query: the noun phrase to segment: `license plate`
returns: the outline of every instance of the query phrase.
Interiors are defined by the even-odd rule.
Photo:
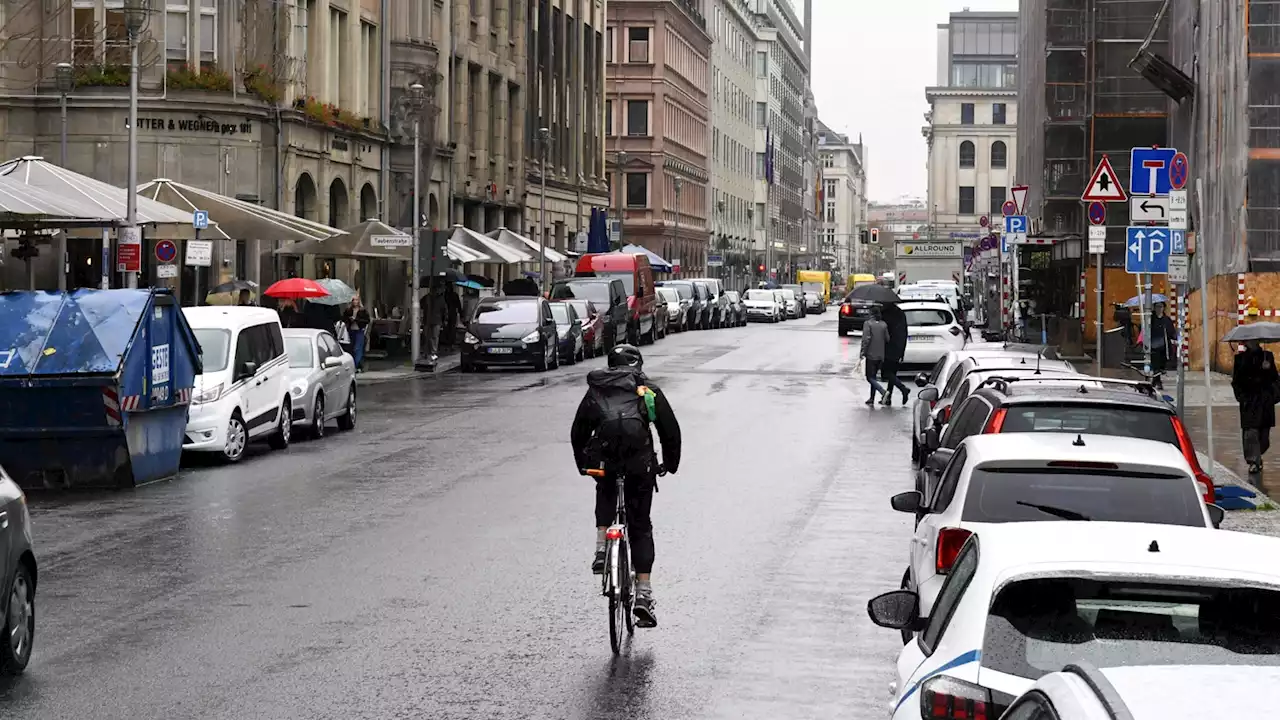
[[[508,347],[492,347],[487,350],[489,354],[512,354],[512,348]]]
[[[928,343],[933,341],[935,339],[931,336],[908,336],[908,343]]]

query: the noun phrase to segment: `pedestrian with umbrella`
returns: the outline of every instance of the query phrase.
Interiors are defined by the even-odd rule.
[[[870,396],[865,405],[874,406],[877,392],[886,397],[890,393],[878,383],[877,376],[885,360],[889,337],[888,325],[881,319],[881,310],[879,305],[873,305],[870,309],[871,316],[864,324],[860,352],[860,356],[865,365],[865,374],[870,386]]]
[[[1154,306],[1151,321],[1151,347],[1153,384],[1156,389],[1163,389],[1162,374],[1166,370],[1171,350],[1178,339],[1178,332],[1172,320],[1165,313],[1165,303],[1157,301]]]
[[[1262,348],[1262,343],[1280,341],[1280,323],[1259,322],[1235,327],[1223,337],[1224,342],[1243,343],[1245,349],[1235,354],[1232,376],[1232,389],[1239,406],[1243,451],[1251,474],[1259,474],[1263,468],[1263,457],[1270,446],[1270,433],[1275,424],[1275,402],[1280,398],[1277,394],[1277,383],[1280,379],[1273,354]]]
[[[881,369],[881,379],[888,385],[881,403],[885,406],[892,406],[893,389],[901,390],[903,405],[908,402],[909,390],[897,375],[906,350],[908,334],[908,326],[905,314],[896,303],[888,303],[880,306],[882,318],[888,329],[888,341],[886,347],[884,363]]]
[[[326,297],[329,293],[314,281],[303,278],[289,278],[272,284],[264,293],[266,296],[275,298],[282,301],[279,311],[281,315],[282,324],[286,327],[297,327],[301,318],[296,309],[295,304],[297,300]],[[293,311],[286,319],[286,308]]]

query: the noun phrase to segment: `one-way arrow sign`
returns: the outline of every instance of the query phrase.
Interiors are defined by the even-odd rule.
[[[1164,224],[1168,219],[1169,201],[1167,197],[1135,197],[1130,199],[1130,218],[1132,223],[1154,222]]]
[[[1103,155],[1099,164],[1091,177],[1082,198],[1083,202],[1122,202],[1128,199],[1120,184],[1116,180],[1116,175],[1110,163],[1107,155]]]

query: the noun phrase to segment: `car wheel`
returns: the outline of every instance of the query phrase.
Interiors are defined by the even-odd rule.
[[[313,421],[310,434],[313,439],[320,439],[324,436],[325,430],[325,405],[323,393],[317,392],[315,403],[313,407]]]
[[[576,360],[578,362],[585,361],[586,357],[587,357],[585,344],[583,347],[578,350]]]
[[[551,365],[551,361],[547,358],[546,348],[544,347],[541,352],[534,365],[536,371],[541,372],[547,371]],[[558,365],[558,360],[559,352],[557,348],[552,354]]]
[[[272,449],[279,450],[286,449],[290,444],[292,433],[292,416],[291,401],[287,398],[282,402],[278,415],[278,427],[268,438],[269,445]]]
[[[838,336],[843,337],[848,334],[848,330],[846,328],[838,326]]]
[[[231,463],[238,462],[243,456],[248,444],[248,434],[246,426],[238,409],[233,412],[228,424],[227,434],[222,455],[224,460]]]
[[[561,366],[559,353],[558,349],[552,353],[550,364],[550,369],[557,369]]]
[[[10,676],[22,673],[29,662],[32,652],[35,628],[35,584],[26,563],[20,561],[14,574],[2,636],[0,636],[0,675]]]
[[[564,363],[566,365],[572,365],[576,364],[577,360],[577,355],[576,351],[571,351],[571,353],[565,358]]]
[[[352,430],[356,426],[357,418],[357,396],[354,382],[350,387],[348,394],[346,408],[344,414],[338,417],[337,421],[339,429],[346,431]]]

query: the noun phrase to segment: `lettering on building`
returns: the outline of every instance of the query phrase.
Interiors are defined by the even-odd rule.
[[[252,123],[247,121],[237,122],[224,122],[204,117],[177,119],[173,118],[141,117],[139,121],[139,129],[148,131],[229,136],[240,134],[250,134],[252,130]]]

